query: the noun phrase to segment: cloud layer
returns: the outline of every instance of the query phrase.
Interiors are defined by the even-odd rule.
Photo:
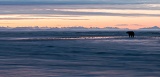
[[[23,1],[21,0],[0,0],[0,4],[3,5],[23,5],[21,4],[26,5],[45,5],[54,4],[61,5],[59,4],[64,5],[64,4],[67,5],[74,5],[81,4],[79,5],[88,4],[113,4],[111,5],[116,4],[159,4],[160,2],[159,0],[27,0]]]
[[[37,19],[41,18],[44,19],[47,17],[54,17],[54,19],[57,15],[62,17],[66,17],[83,16],[113,16],[132,17],[143,17],[141,16],[150,17],[160,17],[160,0],[75,0],[77,1],[73,0],[28,0],[24,1],[16,0],[0,0],[0,15],[17,15],[15,14],[22,15],[27,15],[31,18],[25,18],[28,19]],[[12,18],[11,16],[5,17],[0,16],[0,19],[22,19],[24,18],[20,18],[16,17]],[[72,18],[75,20],[80,20],[78,19]],[[108,10],[113,10],[111,11],[106,11]],[[146,12],[141,12],[141,11],[145,11]],[[124,11],[126,12],[123,12]]]

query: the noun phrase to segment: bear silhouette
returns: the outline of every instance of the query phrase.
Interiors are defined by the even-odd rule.
[[[133,38],[135,34],[133,31],[129,31],[125,32],[127,33],[129,37]]]

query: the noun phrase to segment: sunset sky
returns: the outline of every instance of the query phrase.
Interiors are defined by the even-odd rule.
[[[113,27],[126,28],[135,29],[145,27],[157,26],[160,27],[160,0],[23,0],[0,0],[0,26],[7,26],[12,27],[23,26],[33,26],[46,27],[44,26],[53,27],[66,27],[75,26],[94,27],[101,27],[99,28],[108,27]]]

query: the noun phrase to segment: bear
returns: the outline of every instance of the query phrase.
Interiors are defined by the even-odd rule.
[[[125,33],[127,33],[129,37],[134,38],[135,33],[132,31],[128,31]]]

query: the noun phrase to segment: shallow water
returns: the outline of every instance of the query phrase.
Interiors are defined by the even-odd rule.
[[[160,38],[159,32],[144,32],[136,31],[136,38],[128,38],[124,31],[116,32],[64,32],[42,31],[35,31],[27,32],[0,32],[0,77],[159,77],[160,75]]]

